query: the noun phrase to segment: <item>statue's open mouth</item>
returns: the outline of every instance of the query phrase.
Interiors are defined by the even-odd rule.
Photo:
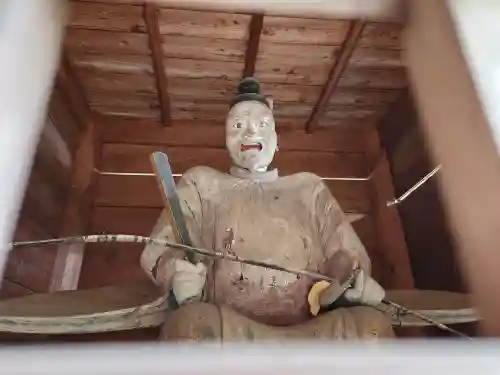
[[[241,151],[256,150],[261,151],[262,149],[262,144],[260,143],[249,143],[247,144],[242,144],[240,148]]]

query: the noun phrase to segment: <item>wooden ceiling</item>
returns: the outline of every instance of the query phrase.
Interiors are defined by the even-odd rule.
[[[400,91],[407,86],[407,79],[401,56],[401,31],[404,25],[397,23],[379,23],[343,20],[292,18],[243,14],[235,14],[161,8],[142,1],[87,1],[72,1],[72,13],[65,42],[65,55],[83,89],[87,102],[92,110],[103,115],[155,120],[165,126],[197,120],[204,123],[222,125],[239,80],[246,75],[253,75],[261,81],[263,94],[273,98],[275,118],[279,127],[314,130],[322,127],[355,126],[374,123],[385,113],[390,103],[395,101]]]

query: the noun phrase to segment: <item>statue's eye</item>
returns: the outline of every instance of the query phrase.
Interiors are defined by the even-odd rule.
[[[267,126],[268,124],[267,120],[262,120],[260,123],[260,127],[263,128]]]
[[[243,126],[242,122],[238,122],[240,121],[237,122],[232,126],[239,129],[241,129]]]

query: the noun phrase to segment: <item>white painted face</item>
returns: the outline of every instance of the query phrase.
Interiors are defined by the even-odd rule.
[[[275,129],[275,124],[272,112],[267,106],[257,101],[243,101],[233,106],[227,116],[226,121],[226,146],[235,165],[253,172],[259,172],[266,171],[268,166],[272,162],[277,146],[277,135]]]

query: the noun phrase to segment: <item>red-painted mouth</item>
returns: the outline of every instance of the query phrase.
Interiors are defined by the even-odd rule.
[[[240,151],[256,150],[261,151],[262,149],[262,145],[259,143],[250,143],[248,144],[242,144],[240,148]]]

